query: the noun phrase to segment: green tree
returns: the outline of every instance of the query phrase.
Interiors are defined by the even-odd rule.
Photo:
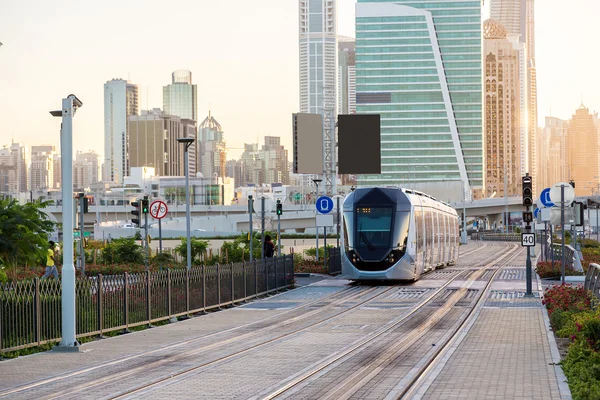
[[[192,238],[191,239],[191,249],[192,263],[196,262],[201,262],[204,256],[206,255],[209,244],[208,241]],[[187,238],[181,238],[181,244],[175,247],[175,251],[187,262]]]
[[[134,238],[118,238],[112,240],[110,244],[106,245],[102,252],[102,256],[104,263],[112,264],[127,263],[143,264],[145,260],[145,255],[144,250],[141,246],[137,244]]]
[[[48,217],[42,210],[53,202],[33,202],[22,205],[12,199],[0,199],[0,262],[6,270],[8,275],[16,273],[16,268],[45,263],[48,246],[48,239],[56,224],[52,221]]]

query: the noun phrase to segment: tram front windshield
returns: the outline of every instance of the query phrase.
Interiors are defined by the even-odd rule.
[[[366,247],[370,249],[381,248],[386,248],[390,246],[393,212],[392,207],[360,207],[356,209],[356,241],[357,247]]]

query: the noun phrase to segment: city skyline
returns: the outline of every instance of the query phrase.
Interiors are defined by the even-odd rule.
[[[0,134],[0,145],[9,145],[13,141],[29,145],[51,144],[58,147],[59,127],[47,112],[58,107],[61,98],[72,92],[78,95],[84,103],[76,121],[75,150],[96,150],[103,158],[103,107],[102,84],[113,78],[128,79],[140,87],[140,109],[151,109],[162,105],[162,89],[171,73],[180,68],[191,70],[198,88],[198,111],[201,116],[210,109],[228,131],[228,145],[241,148],[245,142],[261,142],[263,136],[280,136],[285,147],[291,148],[290,115],[299,110],[297,85],[299,74],[297,29],[298,3],[266,0],[259,4],[234,1],[235,7],[214,2],[189,3],[185,19],[210,12],[213,22],[206,17],[206,24],[193,24],[193,30],[178,22],[177,29],[164,28],[160,33],[152,30],[152,21],[160,19],[163,11],[158,2],[149,2],[145,9],[118,3],[123,12],[136,11],[147,17],[147,25],[134,24],[122,32],[105,31],[100,37],[95,31],[105,26],[103,20],[111,7],[105,6],[63,4],[63,8],[71,10],[61,17],[47,18],[50,5],[42,3],[34,11],[22,4],[11,5],[0,17],[0,38],[4,45],[0,50],[0,87],[5,95],[0,100],[0,118],[6,122]],[[593,79],[594,53],[590,51],[594,25],[591,16],[600,11],[600,6],[591,1],[576,1],[570,8],[559,7],[556,0],[536,3],[536,54],[538,81],[539,127],[545,116],[570,117],[574,106],[583,100],[592,111],[600,109],[600,83]],[[174,40],[182,34],[211,39],[202,42],[202,52],[170,51],[167,56],[154,50],[161,44],[182,48]],[[338,34],[354,37],[354,2],[339,0]],[[73,28],[78,34],[72,37],[70,50],[56,46],[56,38],[66,35]],[[243,33],[246,40],[255,40],[257,45],[247,49],[239,46],[239,36]],[[145,40],[123,41],[122,34],[132,34]],[[567,25],[558,30],[551,23],[558,18]],[[557,47],[561,49],[560,61],[554,55]],[[574,72],[565,78],[564,70]],[[60,1],[51,8],[61,7]],[[236,150],[230,154],[237,158]]]

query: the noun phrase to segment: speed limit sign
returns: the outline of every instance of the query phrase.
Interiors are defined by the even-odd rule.
[[[535,233],[522,233],[522,246],[525,247],[534,247],[535,245]]]
[[[160,201],[155,201],[151,204],[150,209],[150,213],[153,218],[157,219],[161,219],[165,217],[167,213],[168,209],[166,204],[164,202]]]

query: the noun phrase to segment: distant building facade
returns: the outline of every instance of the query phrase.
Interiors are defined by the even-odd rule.
[[[337,0],[299,0],[299,35],[300,87],[300,113],[322,113],[324,104],[335,111],[336,96],[337,54]]]
[[[163,87],[163,109],[165,114],[170,115],[177,116],[183,119],[198,121],[197,108],[197,85],[192,84],[192,73],[187,70],[177,70],[172,73],[172,83]]]
[[[216,177],[226,177],[226,144],[224,140],[224,134],[223,129],[219,122],[213,117],[210,111],[208,115],[198,127],[198,131],[197,142],[198,142],[196,159],[197,165],[197,170],[206,178]]]
[[[45,146],[32,146],[31,151],[30,179],[31,185],[30,190],[49,189],[54,188],[54,174],[56,173],[60,174],[60,171],[54,171],[54,165],[55,147],[50,145]]]
[[[73,165],[74,181],[74,187],[81,189],[89,188],[93,185],[99,182],[98,169],[99,171],[99,157],[97,153],[93,151],[87,152],[77,152],[75,156],[75,161]]]
[[[570,179],[575,181],[575,196],[588,196],[592,194],[592,188],[597,189],[600,175],[600,168],[598,147],[599,141],[599,136],[598,115],[589,113],[589,109],[582,104],[576,111],[569,123],[567,139],[568,158],[568,162],[570,170]]]
[[[156,176],[181,176],[185,175],[184,158],[184,146],[177,141],[178,138],[190,137],[195,138],[196,134],[196,126],[195,121],[165,114],[159,109],[145,110],[138,116],[131,116],[129,120],[130,130],[130,144],[129,159],[132,167],[154,167]],[[196,141],[189,148],[189,173],[191,177],[196,174]]]
[[[486,162],[486,190],[485,197],[495,196],[500,197],[521,196],[522,181],[521,176],[521,143],[519,122],[520,118],[520,90],[519,67],[519,51],[515,49],[508,39],[507,30],[498,22],[490,19],[484,22],[484,52],[485,74],[485,111],[484,130]],[[506,185],[506,195],[504,190]]]
[[[356,43],[354,38],[344,37],[340,36],[338,39],[338,114],[356,114]]]
[[[104,163],[103,180],[118,183],[123,183],[124,177],[128,175],[130,166],[127,157],[128,153],[129,137],[128,116],[139,114],[139,95],[138,86],[121,79],[114,79],[104,83]]]

